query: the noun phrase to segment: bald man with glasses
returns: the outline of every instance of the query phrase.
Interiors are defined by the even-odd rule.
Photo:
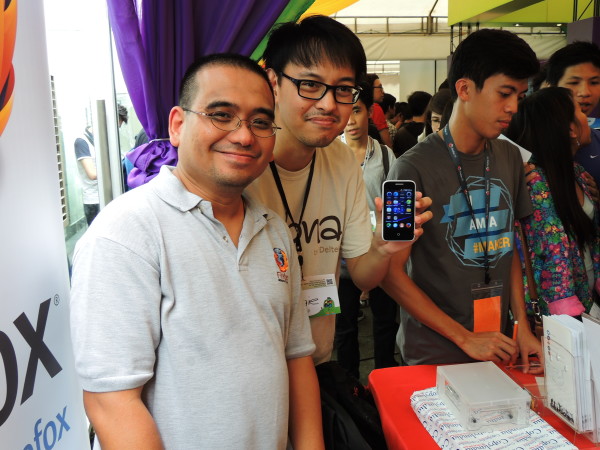
[[[311,356],[314,348],[305,306],[300,295],[300,265],[287,226],[277,215],[243,193],[244,188],[264,171],[272,157],[276,131],[273,92],[264,70],[248,58],[237,55],[211,55],[190,66],[182,82],[179,105],[172,108],[169,118],[170,141],[179,150],[177,167],[164,166],[156,178],[112,201],[100,214],[76,247],[73,273],[71,325],[76,365],[84,392],[86,411],[103,449],[286,449],[322,449],[323,445],[318,384]]]

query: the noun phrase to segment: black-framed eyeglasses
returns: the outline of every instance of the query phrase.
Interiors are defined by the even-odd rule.
[[[214,126],[219,130],[231,132],[240,128],[242,122],[247,122],[249,129],[253,135],[257,137],[266,138],[273,136],[280,127],[277,127],[275,123],[271,120],[266,118],[255,118],[251,120],[243,120],[233,113],[226,111],[216,111],[209,113],[195,111],[185,108],[181,108],[185,111],[209,118]]]
[[[353,104],[357,102],[361,89],[355,86],[343,85],[334,86],[313,80],[299,79],[294,78],[282,72],[279,73],[297,86],[299,96],[308,99],[315,100],[319,100],[324,97],[328,90],[333,90],[335,101],[342,104]]]

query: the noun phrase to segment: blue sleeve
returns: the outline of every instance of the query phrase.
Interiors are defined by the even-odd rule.
[[[91,158],[91,154],[87,143],[84,139],[78,138],[77,138],[74,143],[76,158],[78,160],[85,158]]]

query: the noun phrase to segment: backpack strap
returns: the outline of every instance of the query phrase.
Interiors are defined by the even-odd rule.
[[[390,164],[389,159],[388,147],[384,145],[380,146],[382,153],[382,159],[383,161],[384,175],[386,179],[388,174]]]

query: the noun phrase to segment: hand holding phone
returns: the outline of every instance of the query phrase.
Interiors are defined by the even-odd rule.
[[[382,186],[382,198],[383,202],[382,213],[382,238],[386,241],[410,241],[414,240],[415,218],[416,187],[414,182],[410,180],[385,180]]]

